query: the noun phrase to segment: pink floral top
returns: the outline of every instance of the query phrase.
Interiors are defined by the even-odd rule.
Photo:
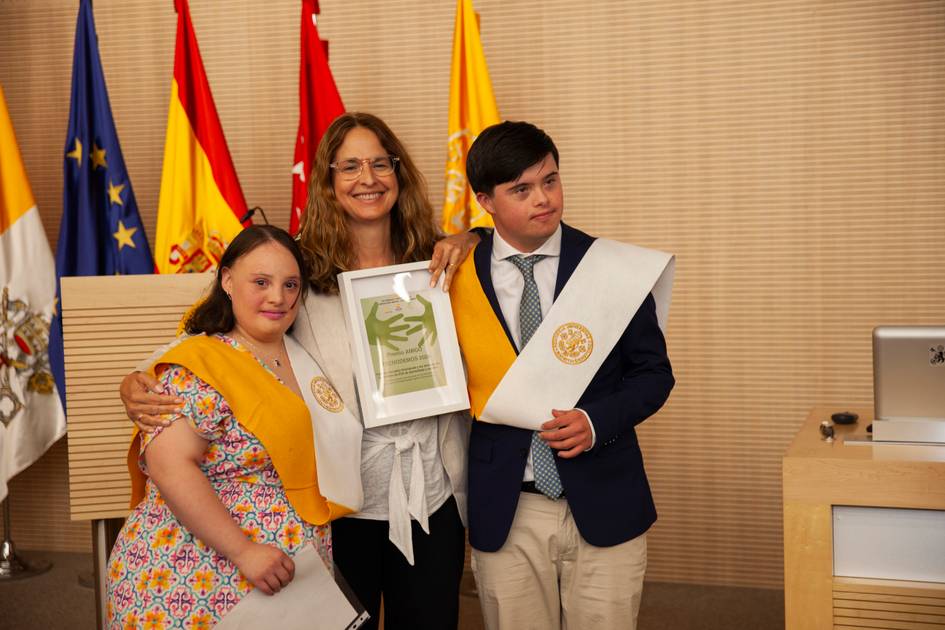
[[[252,587],[234,564],[188,532],[165,503],[156,485],[148,478],[145,498],[131,513],[121,531],[110,558],[107,591],[107,628],[196,629],[213,627]],[[314,544],[327,565],[331,566],[330,526],[314,526],[301,519],[289,503],[277,473],[260,441],[239,424],[221,394],[181,365],[166,366],[158,377],[168,392],[185,399],[184,408],[171,421],[190,421],[198,434],[210,441],[200,466],[218,496],[247,537],[258,543],[275,545],[291,556],[308,544]],[[139,466],[147,474],[144,452],[162,431],[160,427],[151,434],[142,434]],[[219,340],[245,351],[237,342],[220,334]]]

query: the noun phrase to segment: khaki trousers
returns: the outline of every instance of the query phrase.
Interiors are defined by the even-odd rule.
[[[584,541],[579,534],[565,498],[553,501],[542,495],[522,492],[507,542],[496,552],[472,551],[472,564],[486,627],[490,630],[635,630],[647,560],[646,534],[612,547],[595,547]]]

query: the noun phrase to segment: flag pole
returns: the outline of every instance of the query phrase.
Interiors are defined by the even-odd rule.
[[[43,561],[28,564],[16,555],[14,544],[11,537],[11,525],[9,496],[2,501],[3,509],[3,519],[4,535],[0,551],[0,583],[20,579],[24,579],[37,576],[49,570],[53,565],[49,562]]]

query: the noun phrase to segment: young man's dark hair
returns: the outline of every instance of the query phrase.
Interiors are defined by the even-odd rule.
[[[551,153],[557,166],[559,163],[559,154],[554,142],[543,130],[527,122],[505,121],[485,129],[476,139],[469,151],[466,162],[466,174],[471,187],[475,193],[484,193],[491,196],[496,185],[515,180],[523,171],[539,162]]]

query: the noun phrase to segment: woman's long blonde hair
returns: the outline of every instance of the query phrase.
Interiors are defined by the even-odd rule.
[[[388,154],[400,158],[396,171],[400,193],[391,211],[391,244],[398,263],[422,261],[430,257],[439,234],[434,226],[432,208],[427,198],[425,181],[402,144],[384,122],[377,117],[366,113],[348,112],[335,119],[320,141],[310,177],[308,201],[299,236],[301,247],[309,267],[311,286],[316,292],[338,293],[337,273],[353,269],[354,253],[347,226],[345,213],[334,193],[332,170],[329,166],[349,131],[357,127],[368,129],[375,134]]]

